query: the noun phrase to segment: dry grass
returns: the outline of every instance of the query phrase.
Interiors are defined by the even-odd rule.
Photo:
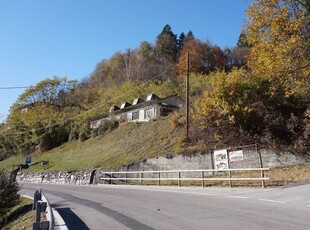
[[[33,226],[32,225],[35,219],[35,212],[31,210],[32,204],[32,200],[25,198],[21,197],[21,203],[12,210],[8,215],[7,219],[7,223],[3,228],[3,230],[32,230]]]
[[[264,171],[264,177],[271,179],[264,182],[265,187],[272,187],[281,186],[298,182],[310,182],[310,162],[301,164],[287,167],[280,167],[274,168],[268,171]],[[200,186],[209,187],[213,186],[220,187],[230,187],[230,181],[210,181],[206,180],[203,184],[201,180],[196,181],[181,181],[181,186]],[[232,178],[261,178],[261,171],[241,172],[235,172],[230,173]],[[232,187],[262,187],[262,181],[252,181],[232,181],[231,183]],[[159,185],[166,186],[178,186],[178,182],[177,179],[172,181],[161,181]],[[158,180],[146,181],[142,181],[143,185],[158,185]],[[228,172],[215,175],[214,177],[219,178],[229,178]],[[141,181],[128,181],[127,184],[130,185],[139,185]],[[125,184],[125,181],[113,181],[114,184]],[[205,178],[212,178],[212,176],[205,176]],[[201,177],[197,174],[197,178]]]

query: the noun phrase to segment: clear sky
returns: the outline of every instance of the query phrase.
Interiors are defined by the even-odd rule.
[[[174,33],[178,34],[192,30],[196,38],[204,41],[208,39],[213,44],[222,47],[232,47],[236,44],[245,20],[245,10],[250,1],[242,0],[131,0],[29,0],[25,1],[17,0],[0,0],[0,121],[6,117],[11,106],[25,89],[1,89],[5,87],[17,87],[34,85],[47,77],[51,78],[55,76],[79,80],[90,75],[99,61],[110,57],[117,51],[123,51],[129,48],[137,48],[142,41],[155,42],[157,36],[166,24],[170,25]]]

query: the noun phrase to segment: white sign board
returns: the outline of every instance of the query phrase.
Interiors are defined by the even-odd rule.
[[[229,152],[229,158],[230,162],[242,161],[243,159],[243,151],[241,150],[235,150],[237,151],[233,151]]]
[[[214,161],[215,169],[228,169],[228,163],[227,150],[225,149],[221,149],[223,150],[215,150],[214,153],[213,158],[214,156]]]

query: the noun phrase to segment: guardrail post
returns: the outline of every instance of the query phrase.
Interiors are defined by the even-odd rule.
[[[36,191],[35,190],[33,203],[32,210],[36,210],[36,206],[38,201],[42,199],[42,196],[41,191]]]
[[[160,186],[160,182],[161,176],[159,171],[158,176],[158,186]]]
[[[140,187],[142,184],[142,180],[143,174],[144,173],[140,172]]]
[[[178,178],[179,178],[178,182],[178,186],[181,187],[181,179],[180,181],[181,177],[181,172],[178,172]]]
[[[49,223],[50,222],[41,222],[41,212],[45,212],[47,207],[47,203],[42,201],[37,201],[36,205],[35,222],[34,224],[33,222],[33,230],[43,230],[48,229]]]
[[[127,185],[127,173],[125,173],[125,185]]]
[[[38,201],[36,204],[36,211],[35,222],[37,222],[37,223],[41,221],[41,203]]]

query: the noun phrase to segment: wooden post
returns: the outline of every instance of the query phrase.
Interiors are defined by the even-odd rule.
[[[125,185],[127,185],[127,173],[125,173]]]
[[[229,178],[231,179],[232,178],[231,173],[230,167],[229,169]],[[230,179],[229,182],[230,188],[232,188],[232,181]]]
[[[159,171],[158,176],[158,186],[160,186],[160,180],[161,176]]]
[[[229,177],[231,180],[232,177],[230,167],[230,163],[229,152],[227,152],[227,158],[229,173]],[[230,179],[229,182],[230,188],[232,188],[232,182]]]
[[[181,187],[181,179],[180,181],[181,176],[181,172],[178,172],[178,178],[179,178],[178,182],[178,186]]]
[[[140,173],[140,187],[142,184],[142,179],[143,175],[141,171]]]
[[[261,154],[260,150],[255,143],[255,148],[257,152],[259,159],[260,166],[261,170],[261,177],[264,178],[265,178],[265,174],[263,170],[262,171],[263,166]],[[266,181],[262,180],[262,188],[265,188],[265,182]]]
[[[202,187],[206,186],[204,184],[204,171],[200,172],[202,173]]]

